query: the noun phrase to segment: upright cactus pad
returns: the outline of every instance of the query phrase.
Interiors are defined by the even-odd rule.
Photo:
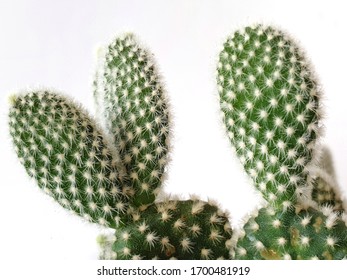
[[[115,160],[117,156],[113,153],[106,142],[102,133],[84,111],[70,100],[54,92],[43,90],[30,91],[25,94],[12,97],[12,106],[10,110],[10,131],[17,154],[29,175],[35,179],[41,189],[50,195],[64,207],[70,209],[88,220],[105,226],[116,227],[117,222],[121,219],[122,214],[126,212],[128,199],[122,188]]]
[[[106,48],[100,62],[101,66],[98,70],[94,84],[94,93],[97,105],[107,129],[113,138],[128,176],[131,180],[134,193],[133,204],[142,205],[153,202],[161,184],[167,159],[168,146],[169,120],[166,98],[151,56],[148,52],[139,46],[132,34],[127,34],[114,40]]]
[[[116,236],[113,247],[114,257],[118,259],[182,259],[186,260],[191,259],[230,259],[231,240],[232,232],[227,216],[215,206],[199,200],[191,200],[183,201],[170,200],[160,203],[154,204],[143,210],[132,212],[133,222],[119,228],[116,232]]]
[[[320,123],[319,94],[317,84],[301,51],[284,33],[271,27],[258,25],[235,32],[227,41],[221,53],[218,68],[218,79],[221,108],[229,137],[245,169],[268,202],[268,206],[259,210],[257,214],[251,216],[237,237],[234,252],[235,259],[341,259],[347,257],[347,230],[345,217],[334,211],[330,202],[319,208],[324,203],[315,203],[310,193],[320,195],[319,182],[327,178],[314,174],[313,170],[318,170],[314,156]]]
[[[221,107],[229,137],[246,171],[253,179],[256,186],[270,203],[276,207],[286,208],[296,202],[297,192],[308,183],[308,173],[307,166],[312,162],[319,125],[319,97],[317,85],[302,54],[296,45],[283,33],[271,27],[258,25],[235,32],[225,43],[223,51],[220,53],[218,69],[218,81]]]

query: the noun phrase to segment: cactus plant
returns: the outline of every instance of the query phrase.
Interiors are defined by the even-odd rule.
[[[268,207],[269,208],[263,208],[249,218],[243,229],[238,235],[238,241],[235,250],[235,258],[240,259],[339,259],[346,258],[347,249],[347,236],[346,225],[332,209],[328,207],[317,210],[311,208],[302,210],[297,213],[294,208],[284,212]]]
[[[153,204],[145,209],[138,209],[131,213],[133,221],[120,228],[116,232],[116,237],[113,245],[113,249],[118,259],[140,259],[144,258],[159,259],[225,259],[230,259],[230,253],[232,233],[228,218],[217,206],[197,199],[183,201],[173,200],[167,200],[160,203]]]
[[[333,201],[314,201],[320,194],[320,184],[328,184],[321,172],[313,172],[318,169],[316,153],[318,149],[317,144],[321,125],[320,94],[318,84],[306,59],[297,44],[283,32],[270,26],[254,25],[235,32],[225,43],[219,57],[218,72],[218,82],[221,108],[224,122],[230,140],[245,170],[253,180],[255,186],[262,194],[268,205],[248,217],[243,229],[238,233],[236,245],[233,253],[235,258],[244,259],[345,259],[347,252],[347,235],[346,220],[330,207],[341,202],[332,195]],[[333,195],[333,190],[329,187],[328,192]]]
[[[101,249],[100,259],[338,259],[347,258],[347,220],[342,197],[338,191],[331,160],[327,151],[323,150],[323,156],[319,159],[319,139],[321,127],[321,106],[319,85],[308,62],[298,45],[283,32],[271,26],[254,25],[235,32],[225,43],[219,57],[217,81],[223,119],[228,136],[246,172],[265,199],[267,204],[248,215],[241,230],[232,230],[228,216],[216,204],[195,198],[184,200],[167,197],[159,198],[158,193],[163,183],[169,151],[169,130],[170,120],[166,96],[151,55],[140,46],[133,34],[126,34],[113,40],[100,51],[98,65],[94,81],[94,97],[100,126],[75,102],[52,90],[29,90],[11,98],[9,126],[16,152],[29,175],[34,178],[39,186],[63,206],[92,222],[114,229],[114,234],[98,236]]]
[[[232,232],[227,213],[222,212],[214,203],[202,201],[193,197],[189,200],[182,201],[175,199],[167,199],[159,203],[150,205],[146,208],[131,210],[130,214],[133,222],[120,226],[114,235],[99,235],[98,242],[101,249],[100,255],[100,259],[108,260],[113,259],[183,259],[229,259],[232,245]]]
[[[97,240],[102,248],[100,259],[118,258],[123,259],[147,259],[158,258],[195,259],[230,258],[230,247],[232,233],[228,218],[217,206],[196,199],[182,200],[165,198],[161,201],[155,201],[163,180],[168,155],[169,116],[166,97],[154,65],[152,56],[139,45],[131,33],[116,38],[103,49],[94,83],[94,96],[103,128],[79,105],[56,91],[43,89],[25,91],[10,98],[11,102],[9,126],[16,152],[29,175],[35,179],[40,188],[50,195],[64,207],[76,213],[91,222],[115,229],[115,237],[101,236]]]
[[[29,175],[35,179],[38,185],[64,207],[70,209],[88,220],[107,226],[116,227],[126,212],[128,201],[126,190],[122,187],[124,178],[120,177],[117,167],[117,157],[109,146],[102,132],[91,118],[77,105],[70,100],[54,92],[46,90],[33,90],[25,94],[12,97],[12,106],[10,110],[10,131],[17,154]]]
[[[314,157],[315,143],[319,128],[319,94],[317,83],[311,74],[306,62],[297,46],[281,32],[275,29],[258,27],[252,28],[247,28],[241,32],[235,32],[232,38],[228,39],[220,56],[219,79],[221,102],[221,107],[224,114],[225,124],[229,132],[229,137],[247,173],[252,177],[255,184],[269,202],[277,207],[287,207],[294,202],[298,191],[306,186],[309,181],[308,167]]]
[[[166,97],[151,55],[138,44],[133,34],[127,34],[117,38],[104,48],[98,62],[99,66],[94,83],[95,87],[94,94],[99,115],[105,125],[106,130],[111,136],[116,147],[120,154],[121,161],[127,173],[134,191],[133,202],[137,205],[152,203],[161,185],[167,159],[168,146],[169,120]]]
[[[113,259],[194,259],[198,260],[217,259],[230,259],[230,250],[232,246],[232,232],[227,213],[222,212],[214,203],[209,202],[205,202],[193,197],[189,200],[182,201],[173,199],[167,199],[159,203],[149,205],[148,207],[140,209],[132,209],[130,214],[132,221],[119,227],[114,235],[99,235],[98,242],[101,249],[100,255],[100,259],[108,260]]]

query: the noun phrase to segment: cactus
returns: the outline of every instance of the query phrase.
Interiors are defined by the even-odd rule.
[[[232,232],[227,213],[222,212],[215,204],[194,198],[184,201],[169,199],[142,209],[131,210],[129,214],[132,218],[132,221],[122,226],[121,225],[114,235],[99,235],[98,242],[101,249],[100,255],[100,259],[108,260],[113,259],[231,259],[230,252],[232,244]]]
[[[296,213],[294,208],[284,212],[277,211],[272,208],[263,208],[249,218],[243,229],[238,235],[238,241],[234,253],[236,259],[341,259],[346,258],[347,250],[347,232],[345,224],[331,208],[328,207],[318,210],[310,208],[306,210],[302,210]]]
[[[128,197],[126,190],[122,187],[124,178],[120,177],[117,167],[117,156],[109,146],[102,132],[95,123],[80,107],[70,100],[54,92],[46,90],[33,90],[17,96],[12,96],[12,106],[10,110],[10,131],[18,157],[24,166],[28,174],[35,179],[40,188],[50,195],[64,207],[69,209],[90,221],[115,228],[125,215],[127,209]]]
[[[316,201],[322,191],[320,185],[330,183],[319,169],[316,158],[318,148],[316,143],[320,134],[321,121],[320,104],[320,93],[318,84],[301,50],[285,33],[272,27],[256,25],[235,32],[225,43],[219,57],[218,72],[218,82],[221,108],[224,122],[230,140],[245,170],[253,180],[255,186],[262,194],[268,204],[248,217],[242,230],[235,235],[236,245],[233,251],[233,256],[238,259],[341,259],[347,257],[347,222],[344,216],[333,210],[332,206],[341,204],[330,187],[328,191],[333,201]]]
[[[309,183],[308,165],[312,162],[316,139],[319,131],[319,94],[317,83],[313,77],[301,52],[295,44],[283,33],[270,27],[257,26],[253,28],[249,27],[244,30],[235,32],[233,36],[227,40],[220,56],[218,72],[221,107],[229,137],[246,171],[252,178],[257,188],[270,203],[277,207],[287,207],[295,203],[297,194]]]
[[[118,259],[197,259],[230,259],[230,254],[232,231],[227,216],[222,212],[215,205],[195,199],[183,201],[169,200],[151,205],[145,209],[138,209],[131,214],[133,222],[119,228],[116,232],[116,236],[113,249]]]
[[[106,48],[100,60],[94,84],[94,96],[104,130],[77,104],[63,95],[51,90],[29,90],[10,98],[11,103],[9,123],[10,131],[17,154],[28,173],[42,189],[64,207],[94,223],[115,229],[114,236],[99,236],[98,241],[101,248],[100,259],[118,259],[148,259],[157,258],[196,259],[229,258],[232,232],[228,218],[217,206],[195,199],[185,201],[165,199],[161,202],[155,200],[161,186],[167,160],[168,149],[169,117],[166,99],[151,57],[148,52],[139,47],[133,35],[128,34],[114,39]]]
[[[122,163],[131,182],[131,186],[134,190],[133,203],[139,206],[153,202],[162,182],[167,159],[168,147],[169,117],[166,97],[151,55],[144,49],[140,47],[133,34],[127,34],[117,38],[107,45],[99,58],[99,66],[94,83],[94,96],[99,114],[105,125],[107,132],[113,137],[115,146],[119,152]]]
[[[219,57],[217,80],[222,114],[228,136],[246,172],[268,204],[249,214],[241,230],[232,230],[228,216],[216,204],[195,198],[183,200],[157,196],[163,184],[169,149],[169,119],[168,102],[151,55],[141,47],[132,33],[117,37],[100,51],[98,66],[93,84],[94,98],[102,128],[75,102],[52,90],[28,90],[11,98],[9,125],[16,153],[27,172],[41,188],[63,206],[90,221],[113,229],[111,234],[98,236],[98,242],[101,248],[99,259],[347,259],[347,218],[328,152],[324,149],[322,158],[318,160],[321,123],[320,92],[318,83],[303,53],[294,41],[278,29],[257,24],[235,32],[225,43]]]

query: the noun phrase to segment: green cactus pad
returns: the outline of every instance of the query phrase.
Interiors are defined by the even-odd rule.
[[[115,155],[108,146],[102,133],[84,111],[80,107],[64,97],[54,92],[45,90],[37,90],[13,97],[9,115],[10,119],[9,123],[10,131],[18,157],[29,175],[34,178],[41,189],[51,196],[64,207],[93,222],[107,226],[115,227],[120,218],[127,210],[127,203],[128,199],[121,186],[115,159]]]
[[[310,69],[298,47],[282,32],[274,28],[258,25],[235,32],[224,44],[224,48],[220,54],[218,68],[218,82],[220,97],[220,103],[226,128],[230,139],[246,171],[252,178],[256,186],[267,200],[275,207],[287,207],[296,203],[298,193],[309,184],[308,167],[314,157],[315,143],[319,129],[319,93],[316,82],[312,76]]]
[[[310,208],[307,210],[299,210],[298,214],[293,207],[289,211],[277,212],[272,208],[263,208],[255,215],[249,219],[239,237],[235,251],[235,258],[240,259],[340,259],[347,258],[347,228],[345,223],[331,208],[325,207],[320,211]]]
[[[215,206],[199,200],[192,200],[182,201],[171,200],[157,204],[153,204],[144,210],[132,213],[133,221],[126,225],[119,228],[116,232],[116,240],[114,243],[113,248],[115,255],[119,259],[226,259],[230,259],[231,237],[232,233],[227,216],[223,213]]]
[[[108,45],[103,56],[101,56],[101,66],[98,70],[94,84],[94,93],[98,111],[102,114],[101,118],[110,134],[114,137],[114,142],[120,154],[121,159],[132,184],[134,194],[132,203],[139,206],[153,202],[163,179],[163,175],[167,160],[169,124],[167,104],[159,78],[150,54],[139,46],[132,34],[127,34],[122,37],[117,38]]]

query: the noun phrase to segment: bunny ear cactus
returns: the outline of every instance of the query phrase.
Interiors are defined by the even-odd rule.
[[[133,34],[127,34],[123,36],[115,38],[104,50],[100,56],[99,66],[94,84],[94,94],[100,117],[105,125],[107,131],[111,136],[120,154],[121,161],[131,182],[134,194],[132,200],[134,204],[139,206],[153,202],[162,182],[167,159],[168,147],[169,117],[166,97],[151,55],[138,44]]]
[[[116,38],[104,49],[99,58],[99,65],[94,83],[94,96],[100,118],[111,136],[118,151],[127,176],[130,180],[134,194],[131,200],[131,207],[128,214],[131,218],[129,222],[119,226],[114,237],[101,236],[99,241],[102,259],[151,259],[155,258],[164,259],[195,259],[230,258],[231,229],[227,218],[217,207],[201,201],[192,200],[186,201],[173,200],[154,203],[153,202],[161,186],[167,160],[169,124],[169,116],[166,97],[151,55],[139,45],[132,34],[127,34],[121,37]]]
[[[46,90],[33,90],[11,98],[12,106],[10,110],[10,131],[18,157],[24,166],[28,174],[35,179],[40,188],[50,195],[64,207],[69,209],[90,221],[115,228],[125,215],[127,209],[128,197],[122,186],[122,180],[119,176],[117,165],[117,156],[109,146],[102,132],[95,123],[80,107],[70,100],[54,92]]]
[[[258,26],[248,27],[243,30],[235,32],[225,43],[219,58],[218,73],[218,79],[221,107],[229,137],[246,171],[252,178],[257,188],[272,206],[286,208],[296,202],[298,191],[305,187],[309,181],[308,167],[314,157],[315,145],[319,128],[319,93],[316,82],[312,76],[309,68],[297,46],[283,33],[271,27]]]
[[[201,201],[196,199],[183,201],[173,200],[169,200],[151,205],[144,209],[138,209],[131,214],[133,222],[121,227],[117,230],[113,249],[118,259],[191,259],[195,260],[212,259],[230,259],[230,255],[232,231],[226,214],[222,212],[219,208],[211,203]]]
[[[168,156],[169,120],[167,101],[151,55],[139,45],[132,34],[117,37],[102,50],[94,83],[94,95],[101,122],[105,125],[106,134],[87,113],[76,103],[52,90],[30,90],[11,98],[9,125],[16,153],[29,175],[35,179],[38,185],[64,207],[92,222],[115,229],[114,235],[98,237],[101,248],[100,259],[337,259],[347,258],[347,217],[336,189],[328,157],[324,154],[319,166],[315,156],[320,129],[320,95],[317,83],[301,51],[289,37],[275,28],[258,25],[235,32],[225,43],[219,58],[218,81],[221,108],[228,135],[246,171],[267,202],[267,206],[250,215],[241,230],[235,233],[231,229],[228,218],[216,205],[193,198],[185,201],[156,198],[162,183]]]
[[[99,235],[98,242],[101,249],[100,255],[100,259],[108,260],[113,259],[122,259],[126,260],[135,259],[183,259],[188,260],[231,259],[230,251],[232,247],[232,231],[227,214],[221,211],[214,203],[201,201],[193,197],[192,199],[184,201],[169,199],[153,204],[147,206],[143,208],[131,209],[129,213],[131,217],[128,223],[120,226],[116,231],[115,235]]]
[[[11,105],[9,126],[17,154],[29,175],[35,179],[40,188],[53,197],[58,203],[90,221],[116,230],[113,238],[106,236],[99,237],[98,241],[102,249],[100,259],[197,259],[230,258],[232,232],[227,216],[217,206],[195,199],[186,201],[172,200],[154,202],[162,182],[168,153],[169,118],[166,99],[150,55],[139,47],[132,35],[128,34],[122,37],[117,38],[106,47],[94,83],[94,94],[96,103],[107,130],[107,135],[83,109],[68,98],[50,90],[32,90],[11,98]]]
[[[251,215],[236,239],[237,243],[233,253],[237,259],[340,259],[347,256],[347,229],[344,221],[330,207],[320,208],[311,198],[312,189],[317,189],[311,171],[315,164],[316,144],[320,128],[320,96],[317,83],[301,51],[291,39],[281,31],[271,27],[256,25],[235,32],[225,43],[219,57],[218,72],[218,82],[221,108],[225,125],[230,139],[242,164],[257,188],[268,202],[268,206]]]
[[[336,259],[342,259],[347,257],[347,231],[345,222],[341,220],[337,213],[328,207],[317,210],[310,208],[306,210],[302,210],[297,213],[294,208],[284,212],[278,211],[270,207],[259,209],[261,210],[251,216],[240,233],[238,233],[239,237],[234,253],[236,259]]]

